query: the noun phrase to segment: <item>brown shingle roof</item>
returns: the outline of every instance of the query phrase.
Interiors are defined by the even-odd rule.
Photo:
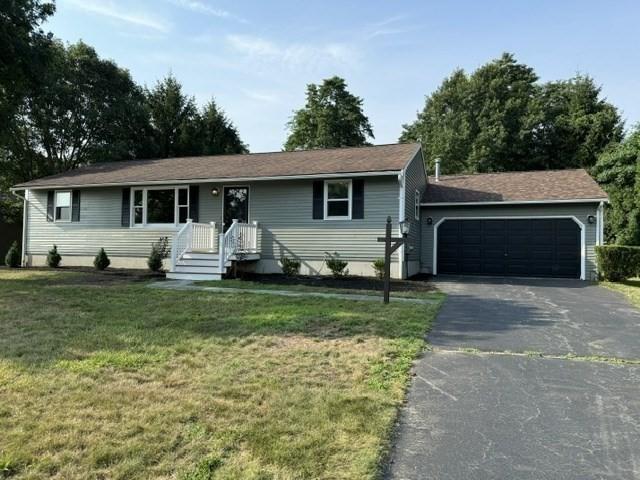
[[[269,153],[205,156],[101,163],[17,185],[13,188],[56,187],[112,184],[126,184],[152,182],[193,181],[197,180],[300,176],[309,175],[362,173],[370,172],[399,171],[413,158],[420,148],[420,144],[393,144],[377,146]]]
[[[607,195],[584,169],[570,170],[537,171],[441,176],[437,183],[431,176],[423,201],[425,203],[500,202],[595,199],[606,199]]]

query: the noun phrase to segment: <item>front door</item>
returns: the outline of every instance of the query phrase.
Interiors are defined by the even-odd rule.
[[[249,219],[249,187],[237,186],[223,187],[223,211],[224,231],[226,232],[232,223],[235,218],[240,222],[247,223]]]

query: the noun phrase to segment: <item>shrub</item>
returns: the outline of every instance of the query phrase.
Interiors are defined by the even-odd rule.
[[[101,248],[94,259],[94,263],[93,261],[94,267],[98,270],[105,270],[110,264],[110,260],[107,255],[104,249],[105,248]]]
[[[382,279],[384,278],[385,270],[385,263],[384,258],[377,258],[372,264],[377,278]]]
[[[58,268],[60,265],[61,260],[62,256],[58,253],[57,246],[53,244],[53,247],[48,253],[46,261],[48,266],[52,268]]]
[[[10,247],[5,257],[5,263],[7,267],[16,268],[20,266],[20,253],[18,247],[17,241],[14,241]]]
[[[168,246],[168,237],[160,237],[157,242],[152,243],[152,247],[147,263],[150,270],[154,272],[158,272],[162,271],[163,264],[163,260],[167,258],[169,253]]]
[[[282,267],[282,271],[284,275],[289,277],[298,275],[300,270],[301,262],[297,260],[288,258],[283,256],[280,261]]]
[[[600,275],[604,280],[613,281],[620,281],[640,274],[640,247],[616,245],[607,245],[603,246],[596,246],[595,250],[597,258],[598,270]]]
[[[336,251],[332,254],[328,252],[325,252],[325,263],[329,269],[332,273],[333,277],[337,278],[347,276],[349,272],[347,268],[348,262],[340,259],[339,255]]]

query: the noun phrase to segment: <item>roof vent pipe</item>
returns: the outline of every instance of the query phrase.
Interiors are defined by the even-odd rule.
[[[440,172],[441,160],[440,158],[436,158],[435,161],[435,181],[438,182],[440,177]]]

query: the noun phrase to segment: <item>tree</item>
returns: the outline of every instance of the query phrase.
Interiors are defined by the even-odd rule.
[[[287,125],[290,132],[284,147],[287,150],[341,147],[368,145],[368,138],[375,138],[369,121],[362,111],[363,100],[349,92],[345,80],[336,76],[323,81],[321,85],[309,84],[307,88],[305,107],[295,111],[292,119]]]
[[[0,136],[5,133],[10,120],[25,94],[39,85],[42,75],[46,70],[48,47],[52,35],[43,31],[40,26],[46,19],[54,13],[55,7],[52,2],[45,2],[38,0],[3,0],[0,4],[0,68]]]
[[[404,125],[400,141],[422,141],[426,159],[431,164],[436,157],[442,158],[443,173],[504,171],[586,167],[594,166],[598,155],[610,142],[620,140],[623,126],[616,108],[600,97],[601,91],[589,77],[579,75],[570,80],[540,84],[533,69],[516,61],[513,55],[504,53],[500,58],[480,67],[470,75],[458,69],[426,100],[424,108],[412,124]]]
[[[197,155],[202,147],[199,137],[200,119],[194,98],[183,94],[181,85],[173,75],[169,74],[165,79],[157,82],[154,88],[146,93],[148,110],[150,115],[152,130],[152,139],[154,155],[163,158],[176,156]]]
[[[242,141],[236,128],[221,109],[218,108],[213,98],[204,108],[200,116],[201,122],[201,128],[202,154],[207,155],[223,154],[248,153],[248,148]]]
[[[141,140],[147,136],[148,124],[142,91],[133,81],[127,71],[120,68],[111,61],[100,59],[93,48],[81,42],[67,47],[55,41],[50,48],[51,52],[49,66],[40,87],[27,95],[14,116],[0,161],[5,175],[13,182],[28,180],[40,176],[57,173],[100,161],[108,161],[134,158],[142,155]]]
[[[597,180],[607,192],[611,202],[607,210],[607,220],[605,224],[605,234],[607,242],[628,245],[640,245],[640,127],[637,128],[624,140],[611,146],[600,157],[592,172]]]

